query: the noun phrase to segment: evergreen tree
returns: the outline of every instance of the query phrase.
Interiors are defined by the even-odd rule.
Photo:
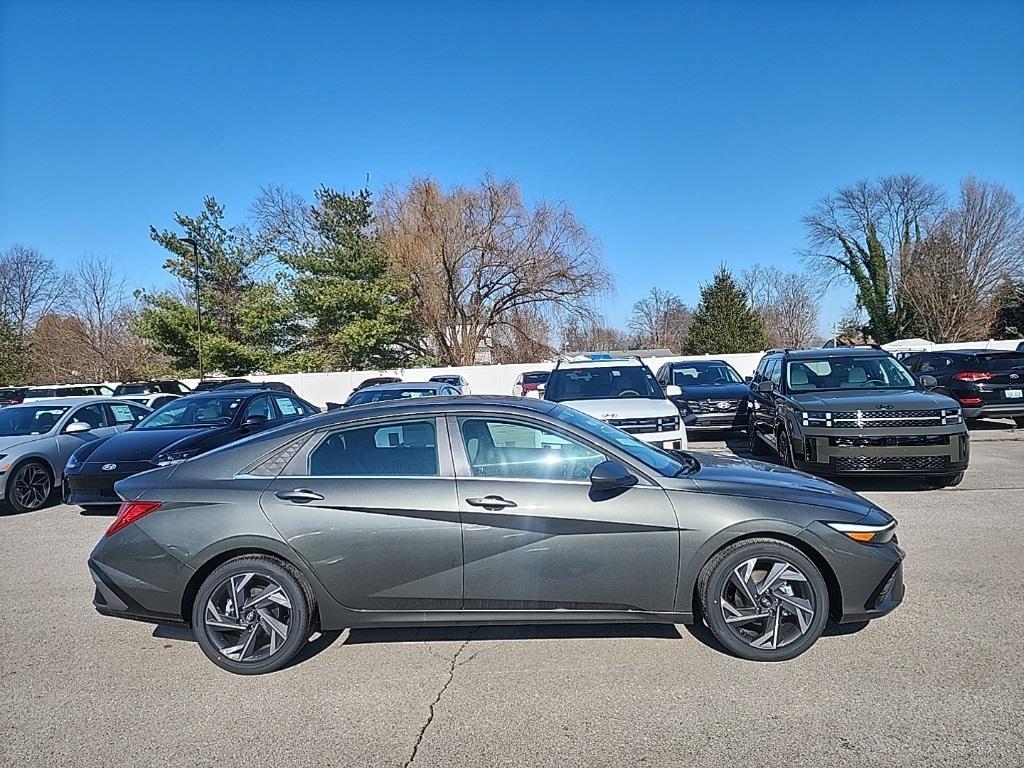
[[[685,346],[686,354],[725,354],[761,351],[769,346],[765,327],[761,316],[749,306],[746,294],[738,285],[727,268],[723,265],[718,270],[711,283],[701,286],[700,302],[691,322]]]
[[[996,307],[996,314],[990,332],[992,337],[998,339],[1007,339],[1024,338],[1024,281],[1016,282],[1006,278],[998,289],[995,299]]]

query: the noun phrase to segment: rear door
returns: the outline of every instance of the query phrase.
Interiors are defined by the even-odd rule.
[[[311,438],[263,493],[260,503],[272,522],[296,551],[309,563],[336,601],[352,609],[379,610],[449,610],[461,608],[463,592],[462,537],[450,449],[443,422],[432,416],[408,415],[402,418],[378,419],[325,430]]]
[[[647,480],[620,493],[593,493],[589,480],[591,469],[608,457],[600,448],[560,428],[527,418],[482,415],[449,417],[448,426],[454,452],[465,561],[465,606],[467,610],[624,610],[673,611],[679,552],[679,534],[675,513],[664,490]]]

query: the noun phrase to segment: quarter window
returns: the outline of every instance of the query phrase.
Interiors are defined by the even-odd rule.
[[[287,396],[280,395],[275,397],[275,401],[282,417],[286,418],[307,415],[311,412],[299,401]]]
[[[594,467],[606,459],[604,455],[573,439],[553,431],[527,424],[479,418],[464,417],[459,419],[460,431],[473,476],[480,477],[551,480],[587,481]]]
[[[314,476],[439,476],[435,421],[430,419],[370,425],[341,430],[328,434],[309,455],[309,475]]]
[[[108,406],[113,420],[113,425],[120,426],[127,424],[133,424],[145,416],[147,413],[131,405],[125,404],[112,404]]]

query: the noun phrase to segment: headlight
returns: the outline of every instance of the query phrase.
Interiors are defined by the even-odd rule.
[[[864,524],[834,523],[828,523],[829,527],[860,543],[885,543],[891,540],[898,524],[893,520],[887,523],[878,525]]]
[[[153,462],[158,466],[165,466],[182,463],[197,454],[196,449],[186,450],[174,451],[158,456]]]
[[[809,411],[801,413],[803,426],[831,426],[831,413],[818,411]]]
[[[669,417],[663,417],[658,419],[658,427],[660,431],[675,431],[679,429],[679,416],[673,416]]]
[[[960,423],[962,420],[961,408],[953,408],[951,409],[943,409],[941,413],[942,415],[942,424],[951,424]]]
[[[71,469],[76,468],[82,464],[82,463],[78,455],[78,451],[73,452],[67,462],[66,468]]]

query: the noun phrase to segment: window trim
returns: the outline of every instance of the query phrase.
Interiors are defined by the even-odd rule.
[[[333,425],[316,430],[311,435],[277,476],[295,479],[322,480],[337,479],[384,480],[408,479],[419,480],[454,479],[455,475],[448,432],[441,420],[444,415],[419,413],[379,418],[360,419]],[[309,459],[313,451],[330,435],[338,432],[369,427],[382,427],[414,421],[429,421],[434,420],[436,446],[438,462],[438,475],[313,475],[309,473]]]

